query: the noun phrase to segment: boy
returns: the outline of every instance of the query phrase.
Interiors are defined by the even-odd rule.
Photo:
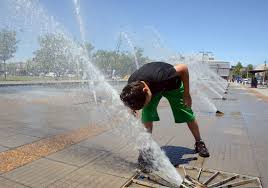
[[[124,104],[130,108],[134,113],[138,110],[142,109],[142,121],[148,132],[152,133],[153,127],[153,121],[160,121],[157,111],[157,107],[162,96],[166,97],[169,102],[172,109],[173,115],[176,123],[182,123],[186,122],[195,139],[195,150],[201,157],[209,157],[209,153],[204,143],[201,139],[199,128],[191,107],[192,101],[189,89],[189,75],[187,66],[184,64],[180,64],[173,66],[167,63],[161,62],[152,62],[142,66],[142,67],[134,72],[130,77],[127,85],[123,89],[120,97]],[[140,156],[138,161],[140,161],[142,156]],[[143,151],[143,155],[147,155]]]

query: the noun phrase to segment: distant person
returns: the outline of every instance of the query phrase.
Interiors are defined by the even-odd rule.
[[[253,80],[253,87],[256,88],[257,88],[258,82],[256,77],[254,77]]]
[[[255,87],[254,86],[254,77],[252,77],[251,82],[251,88]]]
[[[173,114],[176,123],[184,123],[186,122],[191,132],[195,139],[195,150],[201,157],[209,157],[209,153],[204,143],[201,138],[198,125],[191,107],[192,101],[189,89],[189,78],[188,69],[185,64],[179,64],[174,66],[163,62],[152,62],[144,65],[133,73],[128,80],[128,84],[123,89],[120,97],[124,104],[130,108],[135,114],[137,109],[138,110],[142,109],[142,114],[141,118],[144,125],[148,132],[152,134],[153,126],[153,121],[160,121],[157,111],[157,107],[163,95],[169,101]],[[146,161],[146,155],[150,155],[150,151],[145,152],[143,150],[140,154],[138,161],[140,166],[145,166],[151,161]]]

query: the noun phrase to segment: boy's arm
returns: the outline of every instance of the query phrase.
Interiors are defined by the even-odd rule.
[[[180,77],[182,82],[183,82],[184,88],[184,101],[185,105],[190,107],[192,103],[191,96],[190,97],[189,81],[189,75],[188,68],[186,64],[177,64],[179,65],[175,65],[174,67],[176,71]]]

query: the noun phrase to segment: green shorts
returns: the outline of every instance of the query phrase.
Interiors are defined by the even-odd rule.
[[[164,91],[153,96],[151,100],[148,105],[145,106],[142,110],[142,122],[144,123],[148,122],[159,121],[160,119],[157,112],[157,107],[163,95],[169,101],[173,114],[175,121],[175,123],[179,123],[190,122],[196,119],[193,112],[191,108],[184,105],[183,100],[183,96],[184,88],[182,83],[181,87],[177,89],[168,91]]]

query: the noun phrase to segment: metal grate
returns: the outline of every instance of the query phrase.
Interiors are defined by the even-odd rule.
[[[227,188],[231,187],[242,188],[262,188],[261,183],[259,178],[240,174],[221,171],[214,170],[210,169],[206,169],[188,166],[181,166],[177,168],[178,172],[182,175],[184,180],[180,188]],[[128,188],[126,187],[134,188],[143,188],[147,187],[156,188],[160,188],[175,187],[177,186],[171,184],[160,175],[156,173],[145,174],[140,171],[136,171],[136,173],[120,188]]]

